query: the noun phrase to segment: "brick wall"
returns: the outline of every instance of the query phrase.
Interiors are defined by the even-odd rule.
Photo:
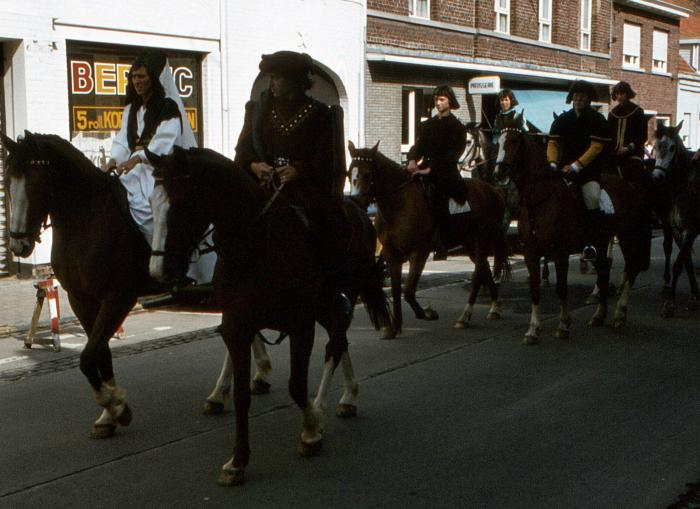
[[[408,0],[367,0],[367,9],[376,10],[388,13],[404,15],[408,15],[409,13]]]
[[[613,20],[615,38],[612,45],[611,58],[611,73],[613,79],[628,81],[637,94],[635,101],[648,110],[656,110],[659,115],[668,116],[675,122],[677,98],[677,72],[679,53],[679,22],[666,18],[616,5]],[[640,57],[640,66],[645,72],[628,71],[622,68],[623,30],[623,24],[627,21],[641,26]],[[652,34],[654,29],[660,29],[668,32],[668,52],[667,71],[671,76],[652,74]]]

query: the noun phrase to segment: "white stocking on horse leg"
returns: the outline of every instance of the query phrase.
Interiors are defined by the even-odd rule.
[[[127,398],[126,391],[122,388],[115,385],[113,379],[108,382],[103,382],[99,391],[96,391],[96,399],[99,405],[103,408],[103,412],[93,426],[92,438],[108,438],[113,436],[116,425],[115,422],[125,426],[129,425],[132,418],[132,414],[127,402]],[[109,416],[105,416],[105,411]]]
[[[344,387],[343,394],[336,410],[336,415],[342,418],[357,416],[357,399],[359,390],[359,386],[356,381],[349,353],[346,351],[342,356],[341,361],[344,378]]]
[[[231,391],[233,372],[233,367],[231,357],[227,351],[222,368],[214,388],[206,400],[203,411],[204,415],[216,415],[220,414],[225,410],[226,406],[231,404]]]
[[[629,300],[630,292],[630,285],[628,281],[626,281],[622,287],[622,291],[620,296],[618,300],[614,316],[614,327],[617,329],[621,329],[626,325],[627,313],[627,309]]]
[[[459,329],[463,329],[468,327],[473,313],[473,305],[467,304],[464,309],[463,312],[457,320],[453,328]]]
[[[500,300],[493,300],[489,312],[486,319],[493,320],[500,320],[502,313],[502,308]]]
[[[568,339],[570,336],[570,331],[571,319],[568,312],[568,307],[566,302],[560,302],[560,307],[559,324],[555,334],[556,337],[562,339]]]
[[[254,338],[252,345],[252,350],[253,356],[256,366],[256,371],[251,384],[251,392],[256,395],[269,393],[270,389],[270,378],[272,370],[271,361],[264,343],[259,333],[257,333]]]
[[[541,324],[540,311],[540,304],[533,304],[532,306],[530,323],[529,328],[523,340],[524,344],[537,344],[539,341],[540,328]]]
[[[302,425],[301,442],[298,451],[301,456],[313,456],[319,453],[322,443],[322,435],[321,424],[322,418],[319,410],[317,409],[309,402],[304,410],[302,410]]]

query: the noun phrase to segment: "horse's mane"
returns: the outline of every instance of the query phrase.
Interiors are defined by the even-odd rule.
[[[206,171],[214,172],[217,176],[221,176],[232,179],[236,186],[242,186],[247,189],[252,188],[259,190],[261,189],[253,177],[248,171],[244,171],[236,162],[217,152],[211,149],[205,148],[192,147],[186,151],[188,157],[198,159],[204,159],[205,165],[199,166],[199,168],[206,168]]]
[[[82,177],[95,179],[106,184],[113,180],[105,173],[101,171],[78,149],[68,141],[55,134],[31,134],[20,143],[23,149],[34,153],[38,152],[41,157],[46,157],[57,163],[64,171],[69,170],[77,174]]]

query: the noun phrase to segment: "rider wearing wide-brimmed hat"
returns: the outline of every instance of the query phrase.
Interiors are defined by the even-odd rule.
[[[306,94],[312,85],[313,61],[308,54],[291,51],[280,51],[263,55],[258,68],[270,78],[269,88],[263,92],[259,100],[247,103],[244,125],[237,144],[235,161],[264,185],[268,184],[274,176],[284,187],[282,192],[288,200],[301,207],[309,217],[312,229],[317,238],[320,249],[320,263],[329,292],[333,292],[344,312],[349,312],[347,300],[342,292],[343,281],[346,276],[344,272],[345,249],[350,236],[349,225],[342,206],[342,190],[345,168],[340,166],[338,152],[344,150],[344,140],[338,138],[342,122],[337,119],[339,107],[332,108]]]
[[[572,109],[563,113],[554,120],[550,130],[547,149],[547,157],[551,167],[556,170],[560,170],[567,174],[576,185],[580,186],[586,211],[584,217],[584,241],[583,258],[592,261],[598,256],[594,244],[597,228],[602,222],[603,214],[600,208],[600,178],[603,167],[605,146],[610,142],[609,124],[603,116],[591,107],[591,102],[597,100],[598,96],[593,85],[585,80],[577,80],[572,85],[567,96],[567,103],[572,103]]]
[[[620,81],[612,88],[611,97],[618,104],[607,114],[613,141],[613,149],[619,165],[623,165],[631,159],[637,159],[639,164],[643,164],[644,146],[648,136],[648,125],[643,108],[631,101],[636,95],[630,84],[624,81]]]
[[[466,127],[450,112],[459,108],[459,103],[452,88],[446,85],[440,85],[433,90],[434,103],[438,113],[421,124],[419,134],[414,145],[409,149],[407,170],[412,173],[424,175],[435,184],[435,217],[439,231],[438,250],[433,259],[446,259],[446,249],[444,244],[446,240],[449,217],[449,197],[463,205],[467,199],[466,188],[461,178],[458,166],[459,159],[466,147]]]

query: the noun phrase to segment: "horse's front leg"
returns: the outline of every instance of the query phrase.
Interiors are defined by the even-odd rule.
[[[621,330],[625,327],[627,319],[627,312],[632,283],[629,277],[624,280],[622,284],[620,294],[616,306],[613,321],[614,329]],[[628,274],[626,270],[624,274]]]
[[[402,262],[393,260],[387,260],[388,269],[391,281],[392,306],[393,312],[393,318],[392,323],[383,329],[381,339],[394,339],[402,330],[402,286],[401,282],[402,268]]]
[[[425,309],[417,302],[416,295],[417,286],[425,266],[427,259],[428,253],[414,254],[409,259],[409,272],[406,285],[404,292],[404,297],[406,301],[410,306],[414,312],[416,318],[430,321],[439,319],[438,313],[430,308]]]
[[[326,402],[326,398],[337,366],[341,363],[344,377],[343,393],[336,409],[336,416],[342,418],[353,417],[357,415],[357,398],[359,390],[359,386],[355,379],[354,372],[347,348],[347,338],[344,339],[345,346],[339,349],[331,341],[327,344],[322,379],[314,401],[313,405],[325,418]]]
[[[300,455],[306,457],[318,454],[322,446],[322,414],[309,400],[308,391],[308,370],[310,355],[313,347],[314,335],[313,322],[309,327],[290,333],[290,368],[289,391],[291,396],[302,412],[302,429],[298,451]]]
[[[556,281],[556,291],[560,306],[559,323],[554,336],[560,339],[568,339],[570,335],[571,319],[568,310],[568,277],[569,259],[567,253],[559,254],[555,259]]]
[[[679,244],[679,252],[672,268],[672,278],[671,285],[667,293],[667,297],[662,309],[661,316],[665,318],[673,317],[675,313],[675,304],[676,290],[679,278],[683,270],[687,265],[686,259],[690,261],[692,267],[692,256],[691,258],[692,242],[688,241],[689,237],[687,231],[684,231]]]
[[[671,259],[673,243],[673,238],[670,226],[667,221],[662,221],[663,240],[664,262],[664,269],[662,291],[666,291],[670,288],[671,278]]]
[[[608,308],[609,281],[610,267],[610,260],[601,248],[606,246],[597,245],[598,256],[594,262],[594,266],[597,272],[597,278],[596,283],[599,290],[599,301],[595,312],[588,325],[592,327],[603,325],[607,316]]]
[[[539,341],[539,337],[541,324],[540,305],[540,268],[539,264],[540,256],[530,252],[526,246],[525,251],[525,261],[529,276],[529,283],[531,299],[531,316],[528,330],[523,338],[523,344],[528,345],[536,345]]]
[[[221,486],[231,486],[242,485],[245,481],[245,469],[248,465],[250,456],[248,415],[251,401],[250,380],[251,356],[251,346],[256,330],[244,326],[228,316],[225,310],[222,325],[222,336],[226,345],[233,364],[234,398],[234,404],[236,419],[234,455],[222,468],[218,481]]]
[[[97,403],[104,409],[93,425],[91,436],[96,439],[113,437],[117,423],[126,426],[131,422],[132,414],[127,402],[126,391],[116,385],[109,346],[109,340],[137,301],[135,296],[124,296],[103,301],[98,305],[87,305],[69,295],[69,300],[73,309],[80,308],[77,312],[89,338],[80,356],[80,368],[94,390]]]

